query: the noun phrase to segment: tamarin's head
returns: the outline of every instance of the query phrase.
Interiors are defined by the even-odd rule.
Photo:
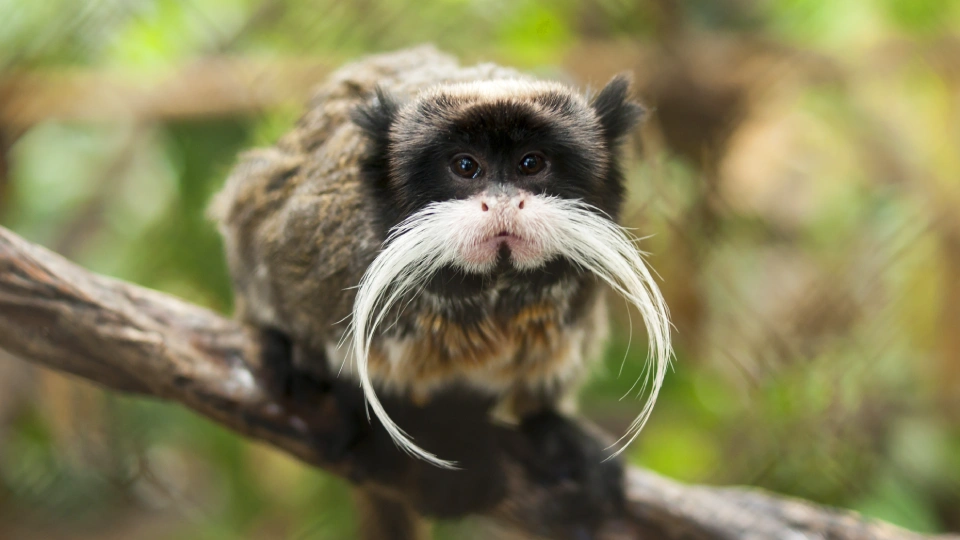
[[[646,323],[654,366],[651,398],[626,437],[631,441],[647,419],[670,356],[669,320],[663,300],[630,235],[615,223],[625,193],[618,157],[618,145],[639,120],[644,109],[629,99],[628,78],[616,77],[591,100],[562,84],[521,80],[504,80],[441,84],[403,102],[381,92],[355,111],[354,120],[369,140],[364,172],[387,236],[384,247],[365,274],[359,286],[352,319],[352,345],[369,405],[403,450],[440,465],[450,465],[413,444],[387,416],[371,387],[366,367],[371,340],[390,309],[408,295],[427,288],[441,272],[455,271],[465,276],[507,276],[515,280],[536,279],[539,274],[593,273],[639,309]]]
[[[618,161],[618,144],[634,127],[643,113],[642,107],[628,98],[629,79],[620,75],[591,100],[561,84],[541,81],[505,80],[447,84],[431,88],[405,104],[381,93],[354,114],[355,121],[371,140],[365,170],[366,179],[379,205],[378,215],[387,229],[392,229],[429,208],[446,211],[454,221],[448,231],[453,266],[471,273],[493,272],[505,260],[518,269],[535,269],[561,256],[554,246],[558,229],[552,224],[552,201],[579,201],[606,218],[616,219],[624,196],[623,178]]]

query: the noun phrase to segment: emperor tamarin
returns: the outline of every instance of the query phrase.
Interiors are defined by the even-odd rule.
[[[442,467],[452,465],[445,458],[417,445],[392,420],[378,397],[387,394],[427,403],[435,392],[455,384],[496,398],[498,414],[517,419],[546,410],[556,410],[601,353],[607,317],[603,288],[611,288],[639,310],[647,327],[652,361],[652,394],[621,443],[632,441],[648,416],[670,356],[669,322],[664,302],[630,235],[616,223],[626,191],[617,147],[639,120],[643,109],[629,98],[629,80],[619,76],[590,98],[561,83],[541,81],[492,63],[461,68],[454,59],[426,46],[400,52],[370,57],[340,69],[323,85],[295,129],[271,148],[246,153],[215,201],[214,210],[223,234],[235,288],[237,313],[247,322],[284,333],[294,343],[318,352],[315,359],[341,378],[357,378],[369,407],[402,450]]]

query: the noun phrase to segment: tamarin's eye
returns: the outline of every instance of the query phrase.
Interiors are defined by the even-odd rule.
[[[522,175],[533,175],[542,171],[546,163],[546,160],[544,156],[538,153],[531,153],[524,156],[519,163],[519,170]]]
[[[471,179],[476,178],[481,172],[480,167],[476,160],[470,156],[466,155],[460,155],[455,157],[451,165],[451,170],[460,177]]]

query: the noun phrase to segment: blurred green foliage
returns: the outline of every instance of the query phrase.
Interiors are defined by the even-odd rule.
[[[491,59],[548,74],[634,69],[642,95],[656,106],[630,170],[631,205],[626,215],[645,241],[677,319],[678,356],[651,423],[629,453],[630,461],[686,481],[751,484],[853,509],[920,531],[960,530],[960,346],[948,336],[959,332],[960,186],[960,2],[945,0],[770,0],[563,0],[352,0],[0,0],[0,77],[26,70],[101,70],[142,78],[212,54],[268,60],[311,56],[333,66],[362,54],[430,41],[469,60]],[[0,538],[349,538],[353,517],[345,485],[172,406],[104,394],[48,373],[30,371],[30,391],[0,412]],[[0,123],[9,143],[9,171],[0,172],[0,223],[95,270],[176,294],[226,313],[232,307],[219,240],[204,210],[242,149],[269,144],[294,123],[301,104],[283,103],[269,109],[165,120],[43,121],[18,133]],[[626,393],[644,365],[643,330],[621,312],[605,363],[584,390],[583,410],[612,431],[622,430],[640,404]],[[681,100],[679,111],[708,111],[692,118],[695,135],[719,116],[722,136],[690,142],[672,136],[671,96]],[[756,76],[736,71],[772,51],[786,60]],[[722,90],[740,99],[711,117],[711,99]],[[438,537],[460,538],[466,526],[438,526]],[[750,54],[725,56],[733,43]],[[633,344],[624,359],[631,323]]]

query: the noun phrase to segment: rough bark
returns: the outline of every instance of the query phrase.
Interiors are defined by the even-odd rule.
[[[138,394],[180,403],[246,437],[262,441],[333,474],[350,477],[350,465],[326,461],[313,444],[324,429],[323,421],[308,422],[288,412],[260,389],[251,370],[259,353],[258,333],[220,315],[171,296],[86,271],[55,254],[0,227],[0,347],[18,357],[55,370],[70,373],[115,391]],[[750,489],[685,485],[633,467],[628,474],[628,517],[605,524],[601,538],[731,539],[813,538],[832,539],[903,539],[924,537],[846,512]],[[565,485],[545,486],[530,480],[517,460],[503,465],[512,471],[508,496],[486,515],[503,528],[526,534],[544,530],[544,522],[563,510]]]

